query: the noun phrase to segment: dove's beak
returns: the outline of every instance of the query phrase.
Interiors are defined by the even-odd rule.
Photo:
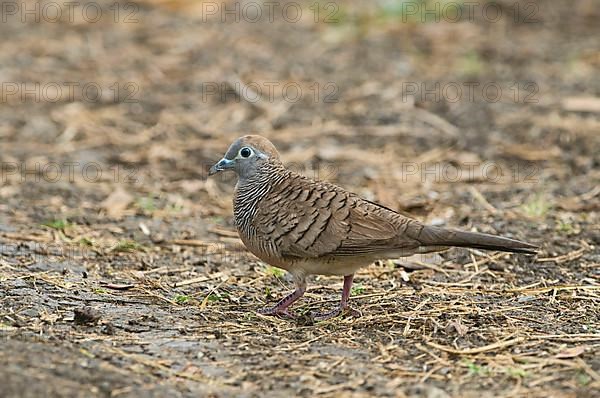
[[[234,166],[234,160],[230,160],[225,158],[223,158],[209,169],[209,171],[208,175],[210,176],[222,171],[229,170],[227,169],[232,169]]]

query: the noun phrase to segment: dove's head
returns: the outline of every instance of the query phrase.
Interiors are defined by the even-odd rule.
[[[237,139],[232,143],[222,159],[210,168],[209,175],[213,175],[222,171],[232,170],[241,178],[248,178],[258,171],[264,163],[280,163],[279,154],[273,144],[267,139],[258,135],[246,135]]]

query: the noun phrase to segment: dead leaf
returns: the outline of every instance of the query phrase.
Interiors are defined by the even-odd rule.
[[[567,111],[582,112],[587,112],[596,113],[600,112],[600,98],[596,97],[586,96],[582,96],[580,97],[568,97],[562,100],[562,105],[563,109]]]
[[[0,197],[5,198],[13,197],[17,195],[20,191],[19,187],[15,186],[4,186],[0,188]]]
[[[170,148],[161,143],[162,144],[156,144],[152,145],[148,151],[148,160],[151,162],[157,162],[163,160],[174,160],[181,159],[183,155],[182,155],[181,151]]]
[[[149,236],[151,232],[150,231],[148,227],[145,223],[141,222],[140,222],[138,226],[139,226],[140,230],[145,234],[143,235]]]
[[[577,357],[585,352],[587,348],[587,346],[575,346],[573,347],[567,348],[555,355],[555,358],[567,359],[568,358],[573,358]]]
[[[410,277],[408,273],[405,270],[401,269],[400,271],[400,275],[402,279],[404,282],[408,282],[410,281]]]
[[[185,180],[179,181],[179,186],[184,192],[189,193],[195,193],[205,188],[206,183],[204,180],[196,179],[192,180],[189,179]]]
[[[42,313],[41,315],[40,313],[40,320],[50,324],[54,324],[55,322],[61,318],[61,316],[57,314]]]
[[[454,320],[449,322],[445,328],[447,332],[451,332],[453,328],[458,334],[458,335],[462,337],[466,335],[468,331],[469,330],[467,326],[463,325],[460,321],[461,320]]]
[[[136,286],[133,284],[122,284],[105,282],[101,281],[100,284],[101,286],[109,289],[118,290],[127,290],[132,288]]]
[[[107,215],[111,218],[117,219],[121,219],[126,209],[133,201],[133,197],[122,188],[118,187],[101,203],[102,208],[106,209]]]
[[[553,159],[558,159],[562,155],[562,151],[559,147],[554,145],[541,148],[541,147],[528,144],[506,144],[500,147],[500,149],[504,155],[516,157],[525,160],[533,162],[538,161],[545,161]]]

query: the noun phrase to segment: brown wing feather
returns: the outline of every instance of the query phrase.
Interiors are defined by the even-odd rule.
[[[277,258],[306,258],[356,256],[368,256],[375,258],[410,255],[415,253],[439,250],[449,246],[458,246],[527,253],[535,253],[535,246],[517,240],[478,233],[455,231],[437,227],[425,226],[418,221],[400,214],[388,208],[363,199],[354,194],[327,182],[315,182],[301,176],[292,174],[287,179],[276,185],[260,203],[252,222],[257,234],[257,238],[275,250]]]
[[[418,242],[410,237],[398,234],[407,228],[410,223],[418,223],[382,206],[365,200],[334,185],[324,182],[314,182],[300,176],[293,176],[273,188],[269,194],[259,205],[258,211],[254,219],[254,225],[260,235],[273,240],[281,257],[291,257],[312,258],[328,256],[351,256],[372,254],[389,251],[391,247],[402,248],[412,248],[418,246]]]

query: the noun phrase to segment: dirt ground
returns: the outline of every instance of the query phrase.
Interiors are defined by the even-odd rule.
[[[0,397],[80,396],[127,397],[265,396],[572,397],[600,397],[600,12],[595,1],[566,1],[477,3],[458,20],[446,2],[427,4],[438,11],[425,17],[422,2],[370,2],[274,2],[271,14],[263,2],[196,2],[155,0],[139,3],[85,2],[55,19],[60,3],[26,3],[33,14],[24,13],[25,3],[3,3],[0,124]],[[306,297],[295,307],[296,321],[261,316],[255,311],[287,293],[294,286],[286,273],[262,263],[244,250],[233,227],[231,201],[233,176],[207,178],[208,167],[220,158],[234,138],[252,131],[273,139],[289,166],[312,177],[328,180],[429,223],[510,236],[541,245],[537,258],[464,249],[373,264],[357,274],[351,302],[363,315],[313,323],[310,312],[335,306],[341,292],[341,277],[312,277]]]

